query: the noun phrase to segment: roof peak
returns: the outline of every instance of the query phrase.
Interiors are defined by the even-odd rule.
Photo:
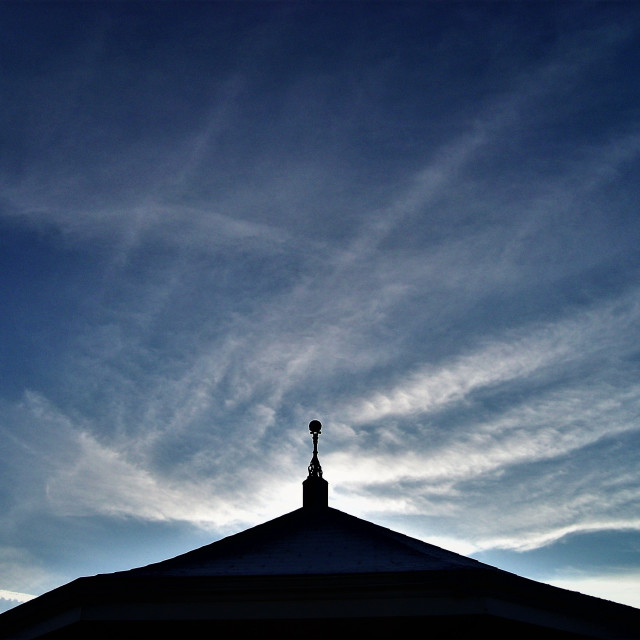
[[[498,570],[493,567],[330,507],[312,510],[306,506],[176,557],[118,574],[153,576],[210,576],[303,575],[414,572],[435,572],[459,570]]]

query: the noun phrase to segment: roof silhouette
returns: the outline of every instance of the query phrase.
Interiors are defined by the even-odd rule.
[[[272,520],[171,559],[125,572],[133,576],[229,576],[331,574],[413,571],[494,569],[487,565],[329,507],[322,509],[311,509],[303,507]]]
[[[182,635],[267,633],[283,639],[304,637],[311,640],[337,633],[386,638],[391,634],[415,632],[416,622],[434,638],[454,638],[488,634],[494,640],[517,637],[523,639],[544,637],[548,640],[611,639],[640,639],[640,610],[527,579],[348,514],[328,506],[328,492],[317,455],[317,439],[321,425],[315,420],[309,425],[314,441],[314,453],[307,478],[303,483],[303,507],[174,558],[125,571],[80,578],[0,615],[0,639],[21,640],[132,639],[169,633]]]

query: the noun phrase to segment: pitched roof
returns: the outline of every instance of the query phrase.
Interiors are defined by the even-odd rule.
[[[174,558],[122,573],[139,576],[216,576],[353,574],[416,571],[427,571],[493,569],[487,565],[353,516],[333,508],[310,509],[304,507],[272,520]]]
[[[313,420],[309,427],[314,440],[314,453],[303,488],[303,507],[272,520],[168,560],[125,571],[80,578],[0,615],[0,638],[33,640],[42,638],[76,640],[90,636],[96,640],[158,635],[172,629],[173,634],[202,635],[215,629],[219,633],[269,633],[283,638],[324,637],[339,630],[381,637],[400,632],[411,632],[417,619],[428,624],[432,637],[457,637],[484,632],[496,638],[539,637],[542,631],[549,640],[587,638],[640,638],[640,610],[539,583],[446,550],[329,507],[327,488],[317,456],[317,440],[321,424]]]
[[[216,630],[235,634],[240,627],[255,634],[268,627],[279,637],[309,636],[309,620],[320,637],[349,628],[385,636],[403,629],[406,633],[418,618],[429,624],[433,637],[453,637],[483,630],[496,638],[539,637],[542,630],[550,640],[573,638],[640,638],[640,610],[532,581],[330,508],[306,506],[280,517],[168,560],[127,571],[81,578],[0,615],[0,638],[32,640],[46,637],[74,640],[90,636],[99,640],[115,636],[130,638],[167,632],[200,635]]]

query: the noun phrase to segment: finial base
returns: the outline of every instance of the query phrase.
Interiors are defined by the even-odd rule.
[[[303,481],[303,508],[317,508],[328,507],[328,482],[321,477],[313,476]]]

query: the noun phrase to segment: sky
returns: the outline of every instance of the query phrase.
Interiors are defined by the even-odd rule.
[[[299,508],[312,450],[308,421],[323,422],[318,451],[332,507],[530,578],[640,608],[640,3],[581,2],[1,2],[0,20],[0,606],[4,610],[81,576],[130,569],[177,555]]]

